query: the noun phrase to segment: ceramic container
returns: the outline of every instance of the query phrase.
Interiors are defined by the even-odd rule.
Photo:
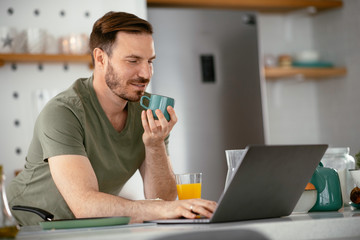
[[[46,45],[46,31],[42,29],[38,28],[30,28],[26,30],[26,42],[27,52],[31,54],[40,54],[45,53]]]
[[[309,190],[305,190],[301,196],[293,211],[293,213],[306,213],[315,205],[317,198],[317,191],[316,189],[313,189]]]
[[[6,27],[0,27],[0,53],[10,53],[14,52],[14,48],[16,35],[16,31],[14,28]]]
[[[310,209],[310,211],[337,211],[343,206],[343,202],[339,177],[338,173],[335,169],[329,168],[324,167],[322,163],[320,162],[313,175],[310,181],[315,187],[317,191],[317,200],[313,208]]]

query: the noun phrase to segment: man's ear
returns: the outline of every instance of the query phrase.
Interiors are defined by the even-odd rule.
[[[93,51],[94,62],[95,68],[98,67],[101,69],[105,69],[107,62],[107,55],[103,50],[99,48],[95,48]]]

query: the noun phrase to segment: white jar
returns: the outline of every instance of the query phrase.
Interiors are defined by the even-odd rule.
[[[325,167],[329,167],[337,170],[339,177],[341,185],[342,195],[343,201],[345,206],[348,206],[350,201],[350,195],[351,191],[354,187],[354,183],[350,174],[348,170],[355,168],[355,161],[353,157],[349,154],[350,150],[348,146],[343,148],[328,148],[323,157],[321,161]]]

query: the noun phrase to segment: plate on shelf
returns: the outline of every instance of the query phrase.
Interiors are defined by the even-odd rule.
[[[318,61],[310,62],[306,62],[294,61],[292,65],[294,67],[303,67],[324,68],[329,68],[333,67],[333,64],[329,62]]]

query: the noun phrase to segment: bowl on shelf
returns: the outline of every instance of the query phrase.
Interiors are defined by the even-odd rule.
[[[308,183],[303,193],[297,203],[293,211],[293,213],[307,213],[315,204],[317,200],[317,191],[314,185],[310,183]]]

